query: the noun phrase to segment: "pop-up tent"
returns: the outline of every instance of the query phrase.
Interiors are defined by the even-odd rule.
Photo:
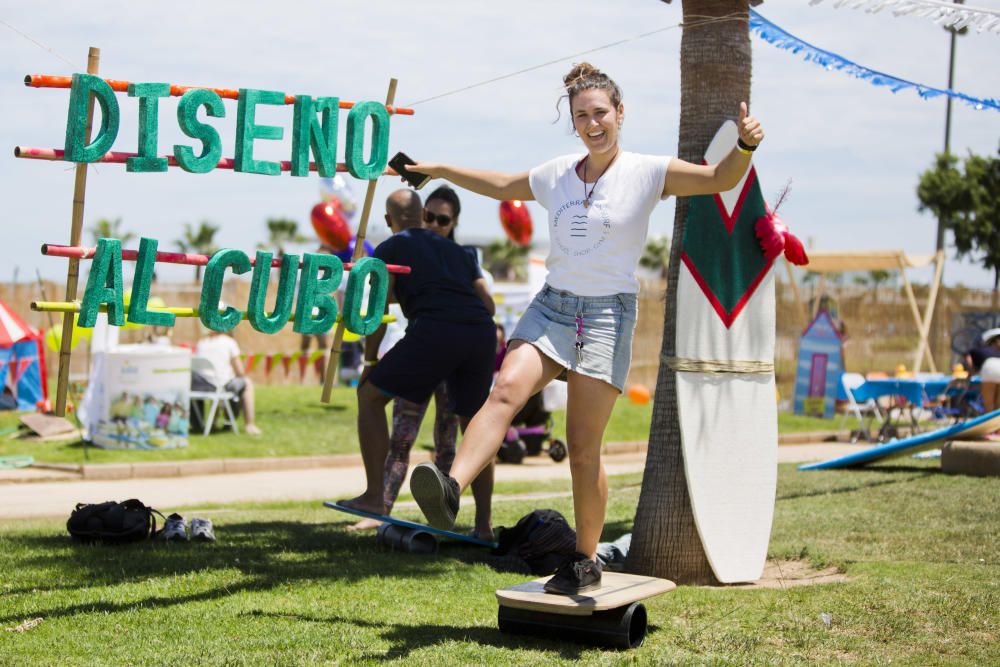
[[[39,332],[33,329],[5,304],[0,301],[0,375],[4,392],[9,389],[17,403],[18,410],[35,410],[39,401],[47,400],[46,372],[42,337]]]
[[[931,371],[936,371],[935,363],[929,349],[927,340],[941,279],[944,259],[943,251],[935,255],[919,256],[908,255],[902,251],[846,252],[821,252],[809,250],[809,264],[803,268],[821,275],[834,272],[870,271],[877,270],[899,270],[919,337],[913,365],[914,372],[919,372],[925,358]],[[920,313],[912,288],[906,274],[906,269],[926,266],[935,262],[935,272],[924,314]],[[802,318],[806,320],[805,307],[799,294],[790,263],[786,262],[789,277]]]

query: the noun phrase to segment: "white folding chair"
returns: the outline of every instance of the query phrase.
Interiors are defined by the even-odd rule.
[[[859,373],[845,373],[841,377],[841,381],[847,400],[847,404],[837,431],[842,431],[847,419],[852,416],[858,420],[858,427],[856,431],[851,431],[850,443],[858,442],[859,436],[870,442],[872,441],[870,433],[871,423],[876,420],[880,422],[884,419],[878,404],[874,398],[870,398],[859,404],[854,396],[853,391],[865,382],[865,378]]]
[[[215,381],[216,375],[215,367],[208,358],[194,356],[192,360],[192,373],[197,373],[215,386],[214,391],[191,390],[189,394],[193,412],[197,412],[204,425],[203,435],[209,435],[214,422],[219,405],[223,406],[226,422],[232,429],[235,434],[240,434],[232,407],[231,401],[238,398],[236,394],[218,386]],[[207,401],[210,405],[207,416],[203,415],[200,401]]]

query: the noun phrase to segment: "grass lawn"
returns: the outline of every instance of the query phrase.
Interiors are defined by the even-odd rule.
[[[600,650],[546,639],[503,635],[497,629],[494,589],[523,581],[520,575],[495,572],[482,562],[476,548],[444,546],[438,558],[379,551],[372,536],[346,532],[348,518],[311,502],[181,510],[185,516],[211,516],[220,542],[213,544],[146,544],[117,547],[75,545],[66,537],[63,520],[10,521],[0,527],[0,626],[10,628],[35,617],[44,620],[26,633],[0,632],[0,664],[34,665],[155,664],[375,664],[392,660],[414,664],[831,664],[986,665],[1000,664],[1000,480],[942,475],[926,462],[861,471],[802,472],[781,465],[771,556],[840,566],[850,581],[781,590],[685,587],[648,601],[651,629],[644,647],[626,652]],[[613,478],[605,540],[629,531],[638,493],[639,475]],[[571,499],[564,496],[532,501],[498,501],[497,522],[509,525],[535,507],[552,507],[571,517]]]
[[[257,386],[258,422],[265,434],[260,438],[236,436],[229,431],[220,431],[208,437],[191,435],[189,447],[169,450],[104,450],[72,442],[23,443],[0,437],[0,456],[31,455],[39,462],[60,463],[106,463],[247,457],[291,456],[348,453],[357,453],[359,449],[356,427],[356,399],[354,389],[336,388],[328,405],[320,402],[320,386]],[[605,435],[606,442],[647,440],[653,404],[639,406],[622,397],[617,404]],[[836,430],[836,421],[780,414],[779,431],[790,432]],[[433,405],[429,410],[417,443],[417,447],[432,447]],[[17,426],[18,413],[0,412],[0,434]],[[565,412],[553,412],[555,435],[565,435]]]

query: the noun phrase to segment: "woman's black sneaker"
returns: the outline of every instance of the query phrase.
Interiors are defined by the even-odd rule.
[[[553,594],[566,595],[574,595],[601,588],[601,566],[595,561],[580,553],[576,553],[571,556],[558,568],[556,572],[544,585],[545,592]]]
[[[459,485],[455,479],[440,472],[433,463],[427,462],[419,464],[415,467],[411,476],[410,485],[411,493],[430,525],[436,528],[447,530],[453,529],[459,508]]]

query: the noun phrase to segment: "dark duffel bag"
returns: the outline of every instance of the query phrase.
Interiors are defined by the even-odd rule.
[[[156,515],[164,518],[160,512],[145,505],[136,498],[120,502],[112,501],[95,504],[78,503],[67,521],[67,530],[74,539],[85,542],[101,542],[111,544],[129,543],[148,539],[157,533]]]

